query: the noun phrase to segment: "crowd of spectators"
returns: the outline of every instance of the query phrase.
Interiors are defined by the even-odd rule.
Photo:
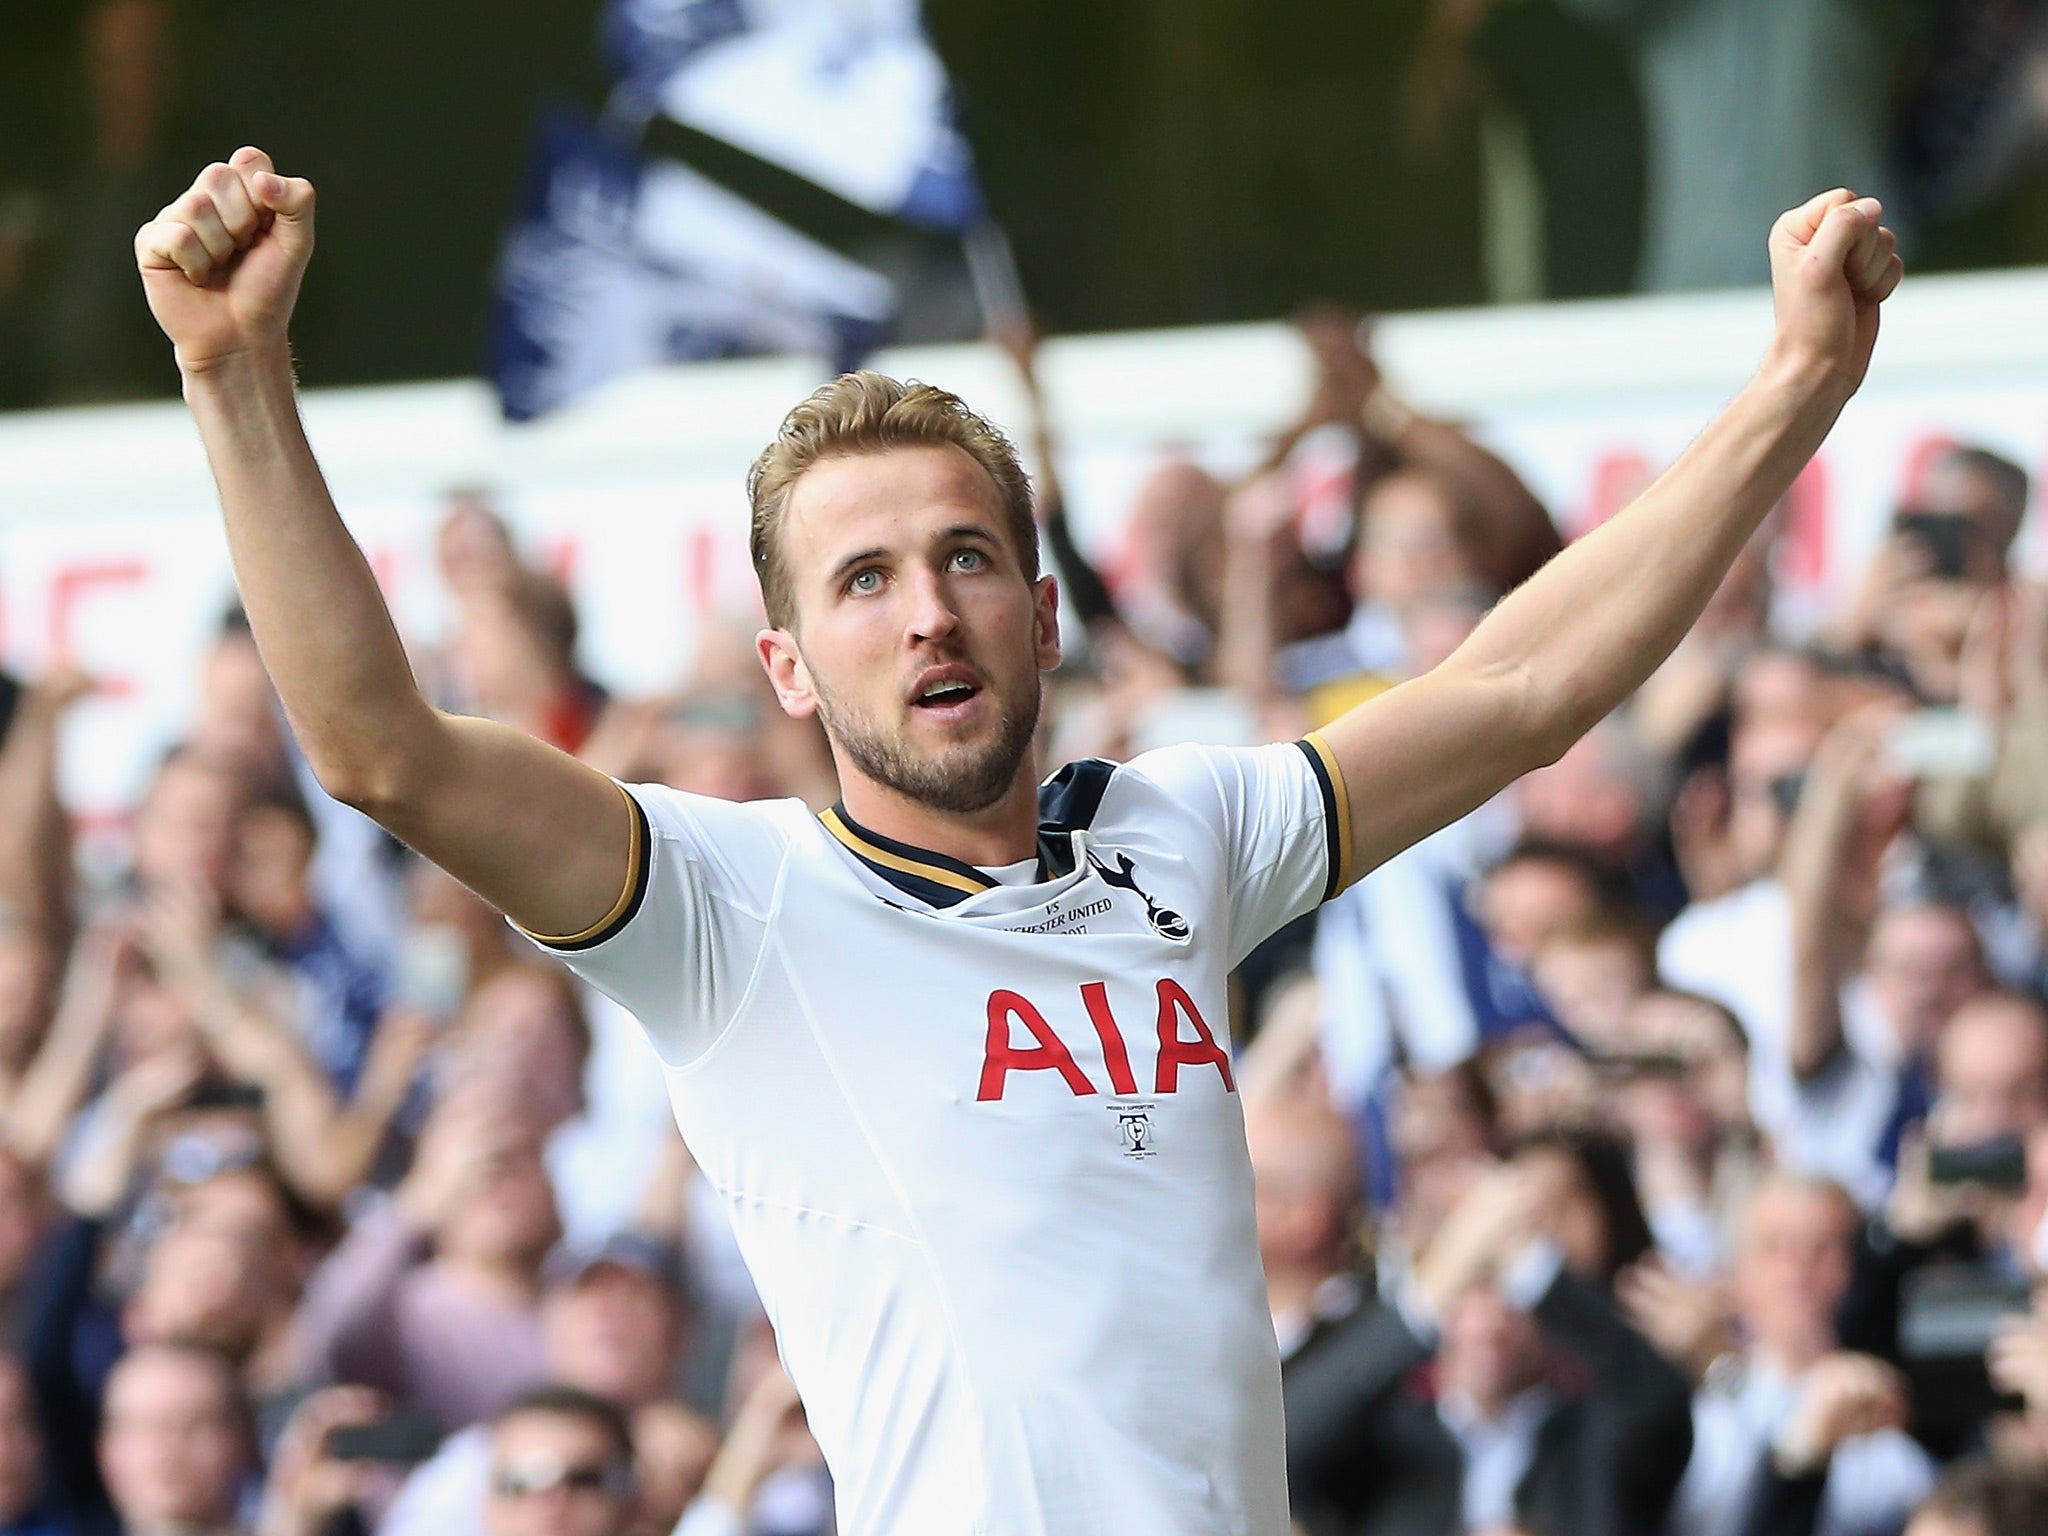
[[[2003,457],[1960,444],[1927,464],[1865,576],[1819,633],[1781,632],[1768,526],[1680,649],[1628,705],[1550,767],[1393,860],[1246,961],[1233,1022],[1273,1323],[1283,1358],[1294,1518],[1307,1536],[2014,1536],[2048,1530],[2048,595],[2013,567],[2030,487]],[[195,714],[135,805],[122,878],[87,889],[75,874],[54,764],[63,715],[91,680],[49,675],[9,691],[0,755],[0,1396],[0,1536],[318,1536],[349,1529],[389,1536],[823,1536],[831,1486],[717,1205],[670,1123],[659,1070],[632,1020],[539,954],[475,897],[321,794],[296,755],[249,632],[230,614],[203,660]],[[1041,410],[1030,433],[1046,544],[1074,611],[1040,736],[1041,768],[1185,739],[1284,740],[1432,665],[1559,545],[1552,518],[1505,462],[1390,391],[1353,316],[1304,318],[1319,381],[1301,420],[1238,482],[1173,458],[1143,486],[1121,548],[1090,561],[1071,531]],[[437,703],[513,722],[619,776],[727,798],[837,798],[823,740],[773,707],[740,614],[707,622],[689,674],[664,698],[615,698],[577,666],[575,606],[477,489],[449,496],[438,549],[453,622],[415,665]],[[1032,385],[1033,337],[1001,337]]]

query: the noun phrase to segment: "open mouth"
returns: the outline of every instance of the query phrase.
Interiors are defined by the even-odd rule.
[[[920,678],[910,701],[915,708],[932,713],[946,713],[959,710],[970,704],[984,690],[969,667],[955,665],[930,670]]]
[[[949,681],[934,684],[921,691],[913,701],[916,707],[929,710],[943,710],[964,705],[980,693],[981,689],[973,684],[961,681]]]

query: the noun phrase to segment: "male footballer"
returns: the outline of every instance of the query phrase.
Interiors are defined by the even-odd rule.
[[[1280,1373],[1254,1238],[1252,1185],[1225,1027],[1227,974],[1262,938],[1564,749],[1638,687],[1692,624],[1741,547],[1817,448],[1863,376],[1900,264],[1876,203],[1835,190],[1784,216],[1771,234],[1777,331],[1757,376],[1642,498],[1503,600],[1450,660],[1302,740],[1241,751],[1187,746],[1068,767],[1041,786],[1030,768],[1042,674],[1059,661],[1054,580],[1040,574],[1027,478],[1002,434],[943,391],[856,373],[793,409],[751,474],[752,549],[769,620],[757,650],[784,710],[823,722],[844,800],[820,817],[794,801],[736,804],[612,780],[506,725],[437,712],[421,697],[369,568],[337,515],[300,425],[285,333],[313,244],[314,189],[245,147],[138,232],[137,259],[210,457],[249,619],[299,741],[323,785],[460,878],[639,1018],[664,1063],[678,1123],[726,1206],[835,1481],[846,1536],[1286,1536]]]

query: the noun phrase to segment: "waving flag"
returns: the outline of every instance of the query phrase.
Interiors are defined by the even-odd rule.
[[[500,257],[488,367],[508,419],[530,420],[631,369],[662,363],[772,352],[812,352],[841,370],[854,367],[880,340],[896,307],[896,292],[885,278],[834,253],[678,163],[649,161],[565,111],[545,117],[521,205]]]
[[[861,206],[926,228],[957,234],[980,220],[985,209],[967,144],[957,125],[945,70],[922,31],[917,0],[612,0],[603,25],[606,48],[626,96],[657,112],[790,170]]]

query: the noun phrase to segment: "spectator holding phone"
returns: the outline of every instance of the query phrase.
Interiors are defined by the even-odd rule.
[[[1964,647],[1980,599],[2006,585],[2010,552],[2020,530],[2029,497],[2029,476],[2016,464],[1985,448],[1956,445],[1931,463],[1923,475],[1914,502],[1894,513],[1890,534],[1875,554],[1847,611],[1833,628],[1829,639],[1847,654],[1872,652],[1901,666],[1925,699],[1952,703],[1958,696]]]
[[[1853,1280],[1862,1215],[1846,1191],[1829,1181],[1779,1174],[1758,1186],[1742,1218],[1728,1287],[1742,1348],[1713,1366],[1693,1403],[1694,1451],[1674,1511],[1675,1536],[1730,1536],[1759,1529],[1829,1536],[1894,1529],[1933,1483],[1932,1462],[1902,1431],[1908,1407],[1903,1377],[1882,1360],[1841,1350],[1834,1317]]]

